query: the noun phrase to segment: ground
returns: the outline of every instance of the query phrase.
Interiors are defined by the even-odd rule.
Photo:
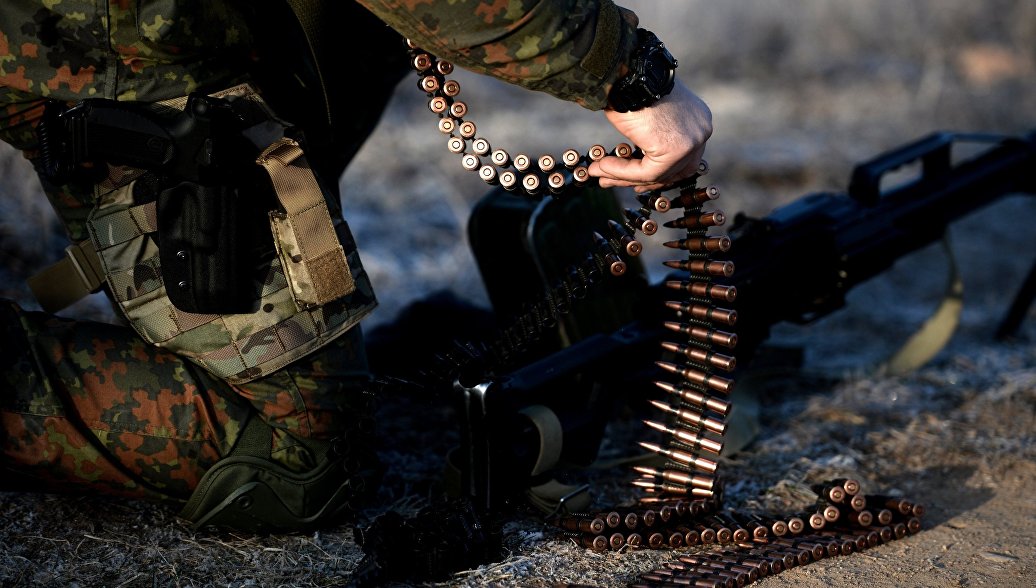
[[[919,370],[893,377],[874,368],[922,323],[943,295],[947,263],[938,245],[923,250],[851,293],[846,308],[810,326],[779,326],[770,340],[770,358],[803,357],[801,365],[773,359],[738,377],[739,406],[759,405],[760,429],[753,443],[723,461],[728,506],[784,508],[802,498],[802,485],[841,475],[858,477],[868,492],[897,492],[928,505],[923,532],[861,554],[826,560],[757,582],[766,586],[1029,586],[1036,569],[1034,534],[1036,467],[1036,318],[1031,311],[1016,339],[997,342],[992,333],[1036,255],[1036,201],[1018,195],[982,210],[951,228],[952,245],[966,286],[961,324],[946,348]],[[698,0],[678,9],[646,2],[630,3],[680,58],[682,76],[712,107],[717,129],[706,154],[723,194],[718,207],[759,216],[808,192],[844,190],[853,164],[938,129],[1022,134],[1036,129],[1033,2],[861,2],[846,6],[803,0],[793,10],[733,0],[720,7]],[[348,525],[306,535],[262,536],[191,530],[175,517],[175,508],[90,496],[75,497],[5,493],[0,496],[0,584],[7,586],[328,586],[346,583],[362,555]],[[485,188],[445,156],[441,138],[407,81],[376,134],[343,179],[345,208],[383,304],[371,323],[386,324],[401,307],[441,287],[486,303],[462,230],[472,204]],[[430,586],[552,586],[564,583],[620,587],[678,554],[668,550],[594,553],[562,538],[530,513],[518,513],[506,528],[507,557]],[[378,504],[362,514],[364,524],[388,507],[412,513],[436,490],[444,452],[456,435],[449,413],[428,403],[401,410],[413,398],[385,398],[381,418],[391,432],[380,453],[389,470]],[[464,90],[481,130],[501,144],[512,142],[531,152],[611,140],[594,114],[556,108],[551,100],[464,78]],[[56,255],[62,243],[25,165],[3,151],[3,294],[31,306],[20,280]],[[628,456],[643,428],[633,410],[619,410],[611,423],[602,456]],[[587,471],[602,506],[633,497],[628,470]],[[103,303],[94,300],[74,312],[104,317]],[[652,272],[662,248],[649,243]],[[563,128],[564,137],[535,129]]]

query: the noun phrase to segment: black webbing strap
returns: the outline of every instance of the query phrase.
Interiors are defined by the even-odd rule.
[[[288,3],[300,24],[306,37],[319,81],[328,123],[332,124],[331,105],[324,73],[325,68],[321,67],[321,52],[324,46],[321,23],[324,22],[325,11],[323,2],[319,0],[288,0]]]

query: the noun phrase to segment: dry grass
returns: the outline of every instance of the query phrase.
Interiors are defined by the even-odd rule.
[[[753,381],[763,400],[763,430],[755,446],[725,463],[732,505],[786,505],[800,484],[836,474],[858,475],[870,490],[902,490],[930,503],[932,531],[853,559],[833,560],[762,582],[760,586],[807,585],[933,586],[1018,583],[1036,564],[1022,521],[1036,513],[1027,490],[1036,480],[1033,437],[1036,378],[1033,316],[1020,343],[993,343],[990,329],[1035,252],[1032,200],[1013,199],[953,228],[959,259],[966,273],[967,300],[962,328],[934,364],[908,377],[878,377],[869,368],[917,325],[942,291],[944,263],[936,250],[926,250],[853,293],[847,310],[808,328],[784,326],[775,332],[774,343],[803,348],[807,370],[760,373]],[[632,5],[681,59],[681,75],[713,108],[717,130],[707,152],[728,213],[740,210],[759,215],[806,192],[843,189],[854,163],[938,128],[1019,133],[1036,128],[1036,4],[1022,0],[974,3],[961,0],[763,3],[746,0],[665,2],[639,0]],[[343,583],[361,555],[346,527],[312,535],[262,537],[190,532],[168,508],[101,498],[0,495],[0,584],[14,586],[325,586]],[[449,287],[474,300],[485,301],[463,231],[471,205],[485,191],[480,182],[449,160],[433,122],[406,82],[378,130],[343,180],[345,206],[383,304],[371,323],[384,323],[406,303],[431,291]],[[534,517],[520,516],[507,528],[505,561],[458,575],[445,586],[509,585],[548,586],[563,582],[609,586],[623,584],[672,555],[666,552],[592,553],[555,538]],[[480,129],[500,147],[534,152],[615,140],[597,114],[468,76],[461,78]],[[21,282],[28,273],[57,256],[63,243],[26,166],[7,151],[0,163],[0,278],[4,295],[32,305]],[[410,427],[411,437],[396,435],[381,454],[390,469],[379,508],[416,509],[435,491],[442,450],[450,445],[428,428]],[[625,472],[593,472],[604,503],[628,497]],[[629,414],[613,423],[614,439],[636,436],[636,421]],[[388,419],[405,409],[387,398]],[[96,317],[97,304],[72,311]],[[490,95],[503,107],[488,113]]]

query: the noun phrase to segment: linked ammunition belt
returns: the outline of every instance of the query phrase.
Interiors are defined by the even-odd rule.
[[[724,510],[718,467],[731,404],[726,398],[735,382],[722,374],[735,369],[735,357],[726,354],[737,345],[737,335],[727,329],[737,324],[737,311],[719,306],[736,300],[736,288],[714,282],[733,275],[734,263],[713,258],[730,249],[730,238],[709,232],[726,221],[721,210],[704,211],[703,206],[719,197],[719,188],[696,184],[709,170],[704,161],[695,175],[669,190],[637,195],[640,208],[626,208],[624,223],[610,221],[606,236],[596,232],[592,235],[593,248],[582,264],[575,266],[494,341],[460,344],[439,356],[442,371],[454,376],[474,367],[485,374],[553,325],[587,289],[607,275],[620,276],[627,270],[621,256],[638,256],[644,249],[636,234],[652,235],[660,228],[652,214],[683,210],[681,217],[663,223],[663,227],[685,231],[681,238],[663,242],[666,247],[686,252],[686,258],[663,262],[666,267],[688,273],[685,278],[664,283],[678,299],[664,302],[675,318],[663,324],[676,340],[662,342],[662,358],[655,363],[669,378],[654,383],[668,394],[668,402],[651,400],[666,422],[644,421],[650,429],[663,433],[664,444],[643,442],[639,445],[665,459],[660,467],[634,467],[638,476],[631,482],[642,493],[635,507],[555,517],[550,521],[577,544],[598,551],[637,548],[702,547],[639,577],[636,586],[691,585],[705,587],[733,587],[826,557],[845,555],[919,532],[925,507],[901,498],[862,494],[857,480],[833,480],[814,487],[819,499],[813,508],[789,516]],[[586,166],[608,155],[628,158],[640,156],[637,147],[622,142],[610,150],[595,144],[584,152],[567,148],[559,158],[546,154],[535,159],[495,148],[478,134],[466,104],[459,99],[460,83],[448,78],[454,67],[409,42],[412,64],[419,77],[418,88],[428,94],[428,108],[438,116],[438,128],[447,138],[447,149],[461,157],[462,168],[474,172],[488,184],[534,196],[545,194],[560,198],[568,187],[592,182]]]

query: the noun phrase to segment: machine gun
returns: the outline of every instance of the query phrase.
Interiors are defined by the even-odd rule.
[[[886,270],[898,259],[940,238],[949,223],[1012,193],[1036,193],[1036,133],[1023,137],[1005,138],[937,133],[882,155],[855,168],[846,194],[823,193],[806,196],[759,219],[737,216],[729,233],[733,246],[724,256],[738,268],[733,275],[716,281],[738,288],[733,308],[739,313],[737,358],[743,367],[774,324],[785,321],[808,322],[843,307],[848,290]],[[462,474],[461,492],[481,508],[493,511],[547,478],[556,464],[588,464],[596,457],[613,398],[631,391],[641,394],[659,370],[654,366],[663,332],[665,288],[633,272],[608,283],[604,293],[591,292],[537,339],[523,342],[520,358],[510,357],[510,366],[485,361],[485,345],[459,344],[448,373],[462,422],[462,447],[454,462]],[[585,213],[594,198],[587,195],[531,202],[499,190],[486,197],[475,211],[470,229],[472,245],[497,315],[529,313],[519,302],[542,288],[557,291],[572,233],[581,232],[564,223],[583,222],[598,226],[608,219],[573,221],[576,211]],[[1033,268],[998,333],[1006,334],[1016,329],[1036,293],[1036,272]],[[912,181],[887,189],[882,184],[894,170],[920,164],[920,174]],[[979,140],[991,147],[975,157],[954,161],[953,146]],[[677,271],[663,281],[687,279]],[[509,244],[501,235],[520,235]]]

